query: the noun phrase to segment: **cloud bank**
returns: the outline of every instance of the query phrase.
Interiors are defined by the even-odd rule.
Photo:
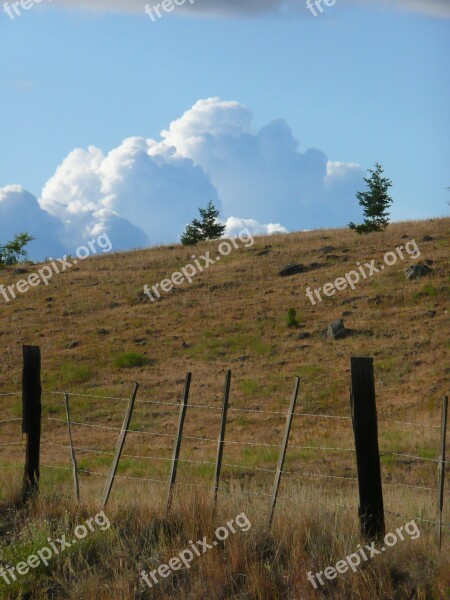
[[[195,0],[195,4],[187,3],[183,6],[177,7],[177,14],[185,14],[211,16],[242,17],[256,16],[265,14],[280,15],[310,14],[306,9],[305,0]],[[435,17],[450,18],[450,3],[446,0],[338,0],[341,6],[377,7],[416,12]],[[57,4],[71,8],[88,10],[143,13],[144,3],[140,0],[62,0]],[[157,0],[149,1],[150,5],[158,4]]]
[[[354,199],[356,190],[362,187],[363,172],[357,164],[330,161],[323,151],[311,148],[302,152],[287,123],[278,119],[259,129],[252,127],[252,111],[238,102],[210,98],[199,101],[163,131],[159,140],[136,137],[129,138],[107,153],[93,146],[71,151],[44,186],[39,200],[17,185],[0,189],[0,240],[10,239],[17,232],[26,231],[38,239],[30,248],[32,257],[59,256],[76,248],[104,232],[108,233],[115,250],[124,250],[156,244],[177,242],[186,224],[197,215],[197,209],[212,200],[220,210],[230,237],[246,226],[253,234],[267,234],[320,227],[341,226],[358,218],[358,207]]]

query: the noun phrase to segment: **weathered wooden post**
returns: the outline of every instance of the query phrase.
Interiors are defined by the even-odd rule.
[[[448,397],[444,396],[442,404],[441,431],[440,452],[438,467],[438,478],[437,497],[436,540],[439,550],[441,550],[442,540],[442,519],[444,499],[445,472],[446,460],[446,435],[448,411]]]
[[[353,427],[355,443],[359,491],[359,516],[363,535],[370,539],[376,539],[384,536],[385,529],[383,499],[379,450],[378,441],[378,432],[373,363],[373,359],[366,357],[351,357],[352,392],[351,397]]]
[[[228,370],[226,374],[224,392],[224,397],[222,409],[221,426],[218,440],[216,464],[214,477],[213,498],[213,510],[215,510],[218,494],[224,447],[227,418],[231,381],[231,370]]]
[[[67,393],[64,393],[64,398],[66,411],[66,415],[68,428],[68,434],[70,449],[70,455],[73,468],[74,486],[75,496],[78,503],[80,499],[79,491],[78,470],[75,452],[73,444],[71,422],[70,418],[69,397]]]
[[[271,527],[278,494],[279,487],[287,449],[290,432],[298,395],[300,382],[300,378],[296,376],[294,390],[286,420],[285,430],[278,461],[273,489],[271,497],[269,511],[267,524],[269,529]]]
[[[109,498],[118,466],[125,441],[131,420],[136,397],[139,387],[139,383],[134,383],[132,392],[119,436],[113,460],[107,480],[102,495],[102,507],[105,508]]]
[[[41,356],[40,347],[24,345],[23,351],[22,394],[23,415],[22,422],[22,432],[27,435],[25,465],[22,489],[22,500],[25,501],[37,494],[39,489],[40,461],[41,410],[41,399],[42,395],[41,378]]]
[[[169,478],[169,484],[166,502],[166,513],[170,511],[173,495],[173,488],[176,482],[178,463],[182,440],[183,430],[189,395],[192,374],[189,371],[186,376],[182,401],[180,408],[179,418],[173,453]]]

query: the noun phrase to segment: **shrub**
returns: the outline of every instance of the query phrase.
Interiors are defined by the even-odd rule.
[[[299,321],[297,320],[297,316],[296,309],[294,308],[290,308],[288,312],[287,320],[287,324],[288,328],[298,328],[299,326]]]
[[[141,367],[147,365],[149,362],[148,358],[138,353],[134,352],[128,352],[122,354],[116,358],[115,363],[116,368],[132,368]]]

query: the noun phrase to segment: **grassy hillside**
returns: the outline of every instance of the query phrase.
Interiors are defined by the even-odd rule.
[[[144,284],[154,285],[206,252],[217,255],[216,241],[188,249],[176,246],[92,257],[7,304],[0,295],[0,333],[1,337],[0,394],[20,389],[22,344],[38,344],[42,350],[44,395],[42,501],[30,510],[32,519],[44,530],[52,518],[60,529],[92,507],[102,488],[133,381],[141,383],[131,429],[150,431],[129,435],[119,471],[121,477],[153,479],[157,481],[117,480],[110,505],[116,526],[110,538],[101,538],[88,558],[83,554],[50,568],[48,580],[30,582],[27,590],[37,598],[309,598],[322,597],[305,579],[305,572],[333,564],[357,545],[357,490],[352,441],[348,391],[351,356],[374,356],[385,499],[389,531],[412,517],[435,520],[434,490],[405,487],[435,488],[439,436],[440,400],[448,391],[449,218],[391,225],[385,233],[360,237],[347,230],[329,230],[256,238],[252,248],[243,246],[152,304],[143,293]],[[158,564],[184,548],[184,537],[206,535],[213,524],[203,500],[212,478],[225,370],[231,368],[233,375],[222,493],[216,526],[244,509],[256,525],[240,544],[235,541],[179,577],[177,590],[171,578],[156,593],[135,591],[137,564]],[[328,586],[326,593],[331,598],[445,598],[449,590],[448,565],[436,556],[429,527],[420,540],[396,549],[377,564]],[[140,546],[131,533],[161,513],[166,478],[186,370],[193,373],[190,401],[194,406],[188,410],[174,514]],[[264,532],[263,523],[287,409],[296,374],[302,379],[298,413],[323,417],[295,416],[273,537]],[[373,260],[381,266],[384,254],[414,239],[422,255],[414,261],[409,255],[356,285],[312,305],[305,289],[320,287]],[[82,508],[70,506],[71,478],[62,394],[70,393],[73,420],[97,427],[74,427],[79,467],[92,473],[81,475]],[[4,517],[13,545],[28,535],[28,515],[6,512]],[[342,317],[353,334],[341,340],[323,340],[322,332],[330,322]],[[10,500],[20,480],[20,470],[1,470],[3,500]],[[20,396],[1,396],[3,419],[21,416]],[[1,467],[22,463],[22,448],[9,446],[1,448]],[[431,274],[409,282],[404,273],[412,263],[430,261]],[[7,286],[40,268],[30,264],[20,276],[11,267],[0,271],[0,282]],[[20,441],[20,421],[2,428],[3,443]],[[279,271],[290,263],[302,263],[308,272],[280,278]],[[287,327],[288,309],[296,308],[299,327]],[[107,573],[102,573],[98,561],[108,555]],[[450,521],[447,496],[446,522]]]

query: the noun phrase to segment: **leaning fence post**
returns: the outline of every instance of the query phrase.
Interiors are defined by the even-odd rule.
[[[173,453],[169,478],[169,484],[166,503],[166,512],[169,512],[171,506],[173,495],[173,488],[176,482],[178,462],[181,447],[184,423],[187,409],[192,374],[189,371],[186,376],[183,394],[182,403],[180,407],[179,418]]]
[[[270,505],[267,524],[269,529],[271,527],[279,489],[284,462],[287,450],[288,443],[292,422],[297,400],[299,389],[300,381],[299,377],[296,377],[295,382],[294,390],[286,420],[285,431],[280,451],[278,463],[276,471],[274,484],[270,502]]]
[[[444,396],[442,403],[441,432],[440,453],[438,467],[437,507],[436,530],[436,540],[439,550],[441,550],[442,538],[442,520],[444,497],[445,471],[446,459],[446,437],[448,408],[448,397]]]
[[[355,443],[359,491],[359,516],[363,535],[370,539],[383,537],[385,530],[380,460],[378,441],[378,432],[373,363],[373,359],[368,357],[351,357],[352,394],[351,398],[353,426]]]
[[[22,426],[22,432],[27,435],[25,465],[22,492],[22,496],[23,502],[39,492],[39,480],[41,420],[41,398],[42,394],[41,379],[41,356],[40,347],[24,345],[23,351],[22,394],[23,413]]]
[[[132,416],[134,405],[139,385],[138,383],[135,383],[130,397],[129,403],[119,436],[112,464],[104,489],[102,496],[102,505],[104,509],[108,501],[118,466]]]
[[[222,408],[221,425],[218,441],[216,462],[214,478],[213,497],[213,507],[216,508],[218,494],[224,446],[228,407],[231,383],[231,369],[226,372],[223,404]]]
[[[68,433],[70,448],[70,455],[73,467],[74,486],[75,492],[75,497],[78,503],[80,499],[79,492],[78,470],[75,452],[73,444],[72,435],[72,430],[71,425],[69,403],[69,397],[67,393],[64,393],[64,398],[66,413],[68,429]]]

